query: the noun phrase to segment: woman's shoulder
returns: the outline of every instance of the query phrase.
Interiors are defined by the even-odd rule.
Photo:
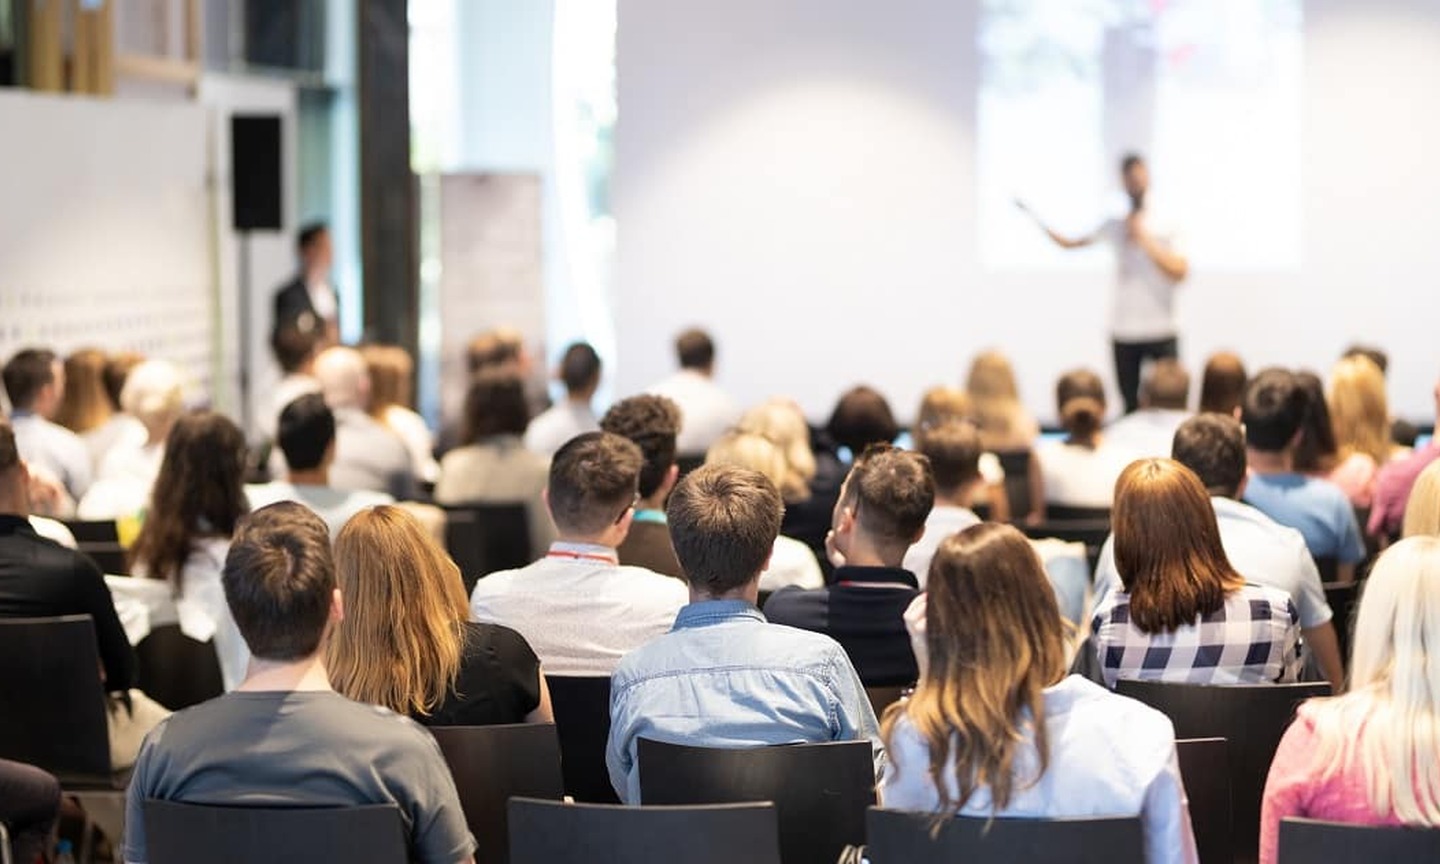
[[[1063,726],[1067,733],[1051,738],[1071,742],[1077,750],[1096,755],[1107,750],[1126,753],[1125,760],[1146,772],[1157,772],[1167,765],[1175,746],[1174,725],[1166,715],[1136,700],[1115,693],[1078,675],[1071,675],[1046,690],[1047,721],[1052,727]]]
[[[1256,602],[1266,604],[1271,617],[1284,613],[1295,619],[1295,605],[1290,593],[1278,588],[1247,581],[1227,598],[1227,603],[1232,606],[1244,606],[1250,609],[1252,615],[1260,615],[1259,607],[1255,606]]]

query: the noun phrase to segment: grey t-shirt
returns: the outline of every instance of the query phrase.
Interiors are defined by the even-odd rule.
[[[148,735],[137,761],[127,794],[124,860],[140,864],[148,862],[142,804],[149,798],[200,804],[242,806],[346,806],[390,803],[398,806],[407,831],[411,859],[426,864],[453,864],[470,858],[476,848],[461,808],[452,777],[433,737],[419,725],[384,708],[353,702],[331,691],[285,692],[234,692],[170,716]]]

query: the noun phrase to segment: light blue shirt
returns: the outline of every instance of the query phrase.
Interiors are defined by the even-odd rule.
[[[884,757],[877,720],[860,680],[840,644],[825,635],[769,623],[756,607],[740,599],[694,602],[680,610],[672,631],[627,655],[612,676],[611,725],[606,761],[612,784],[625,804],[641,802],[636,750],[639,737],[689,746],[740,747],[871,739],[878,769]]]
[[[1173,725],[1163,714],[1138,702],[1112,693],[1078,676],[1071,676],[1045,690],[1043,699],[1050,760],[1044,774],[1036,778],[1037,758],[1029,734],[1015,758],[1017,780],[1007,807],[994,811],[994,816],[1030,818],[1141,817],[1147,864],[1177,864],[1198,861],[1184,787],[1179,772]],[[903,714],[890,735],[890,762],[881,789],[885,808],[933,813],[939,806],[939,795],[929,773],[929,746]],[[987,789],[981,788],[959,812],[968,816],[990,816],[993,809]],[[952,763],[948,772],[951,800],[959,794]]]
[[[1341,563],[1356,563],[1364,559],[1366,550],[1353,506],[1341,488],[1328,481],[1296,473],[1260,474],[1251,472],[1244,495],[1244,501],[1260,510],[1278,523],[1298,530],[1304,537],[1311,554],[1316,558],[1335,558]]]
[[[78,502],[89,488],[92,480],[92,460],[88,447],[80,437],[70,430],[29,411],[16,410],[10,419],[20,457],[35,471],[61,483],[72,498]]]

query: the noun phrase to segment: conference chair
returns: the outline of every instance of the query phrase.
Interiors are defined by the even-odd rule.
[[[780,864],[776,808],[767,802],[706,806],[663,807],[568,804],[514,797],[509,806],[511,864],[740,864]]]
[[[507,807],[509,798],[520,797],[560,801],[564,794],[559,742],[554,724],[515,724],[471,727],[431,727],[432,732],[451,771],[469,827],[478,844],[476,864],[505,864],[509,859]]]
[[[137,687],[166,708],[177,711],[222,695],[224,691],[223,677],[213,640],[198,641],[185,635],[177,624],[167,624],[152,629],[135,647],[137,666]]]
[[[525,503],[480,503],[445,507],[446,519],[445,537],[447,550],[461,571],[468,597],[478,579],[489,573],[526,566],[531,561],[531,544],[528,509]]]
[[[1331,582],[1322,584],[1327,603],[1333,612],[1332,622],[1336,635],[1344,668],[1348,671],[1350,659],[1350,648],[1361,587],[1361,582],[1341,583]]]
[[[678,469],[678,477],[682,478],[700,467],[702,467],[705,461],[705,455],[683,454],[676,457],[676,462]]]
[[[934,814],[905,812],[871,807],[867,814],[867,858],[870,864],[931,864],[935,862],[964,862],[968,864],[1113,864],[1144,861],[1144,843],[1140,818],[1078,819],[1029,819],[950,816],[942,819],[937,833]]]
[[[1377,862],[1405,862],[1440,861],[1440,829],[1430,828],[1364,826],[1288,817],[1280,822],[1278,842],[1278,864],[1309,864],[1322,861],[1328,864],[1373,864]]]
[[[1104,522],[1108,524],[1111,520],[1111,509],[1107,507],[1099,508],[1049,504],[1046,508],[1046,521],[1063,523],[1074,522]]]
[[[866,693],[877,718],[883,716],[884,711],[892,704],[901,701],[912,688],[911,687],[865,687]]]
[[[546,675],[559,742],[565,792],[577,801],[606,804],[619,804],[619,799],[610,782],[605,756],[610,727],[610,679],[606,677],[575,677]]]
[[[1031,500],[1029,477],[1032,466],[1032,452],[1028,449],[996,452],[996,455],[1001,464],[1004,474],[1004,486],[1012,518],[1018,521],[1031,512],[1034,504]]]
[[[647,805],[687,805],[774,801],[779,820],[781,857],[785,864],[833,864],[845,846],[864,844],[864,813],[875,801],[875,773],[871,744],[869,740],[743,748],[710,748],[671,744],[641,738],[636,749],[642,802]]]
[[[1322,556],[1313,558],[1322,582],[1323,583],[1335,583],[1338,576],[1338,568],[1339,564],[1338,559],[1332,556]]]
[[[1182,739],[1176,742],[1179,767],[1189,804],[1189,808],[1200,864],[1228,864],[1232,859],[1231,806],[1228,745],[1224,738]]]
[[[91,558],[103,573],[115,575],[128,574],[129,568],[125,548],[120,544],[117,523],[113,520],[99,520],[95,521],[78,520],[63,522],[76,539],[77,550]]]
[[[1299,704],[1310,698],[1331,695],[1329,683],[1277,684],[1241,686],[1215,686],[1146,681],[1120,680],[1115,692],[1134,698],[1166,714],[1174,724],[1177,739],[1217,737],[1227,739],[1232,811],[1231,828],[1232,848],[1237,862],[1254,860],[1258,847],[1260,806],[1268,770],[1281,737],[1292,720]]]
[[[210,806],[149,799],[142,805],[149,864],[251,864],[263,861],[302,861],[308,864],[406,864],[408,844],[399,809],[394,805],[372,805],[336,808],[275,808]]]

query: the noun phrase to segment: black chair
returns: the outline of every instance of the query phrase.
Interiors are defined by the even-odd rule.
[[[109,543],[119,544],[118,528],[115,520],[66,520],[63,524],[70,530],[78,544],[96,543],[100,544]]]
[[[1327,603],[1331,608],[1333,615],[1332,621],[1340,651],[1341,657],[1347,671],[1350,658],[1350,647],[1354,626],[1354,619],[1357,608],[1360,591],[1360,582],[1350,583],[1324,583],[1323,587]]]
[[[446,548],[460,569],[468,596],[478,579],[492,572],[522,567],[530,563],[532,556],[528,506],[523,503],[477,503],[460,506],[446,506]]]
[[[693,454],[683,454],[676,457],[676,463],[679,470],[678,477],[682,478],[702,466],[705,461],[705,455],[701,454],[697,455]]]
[[[476,854],[477,864],[505,864],[509,859],[507,804],[511,796],[560,801],[564,795],[558,736],[553,724],[517,724],[473,727],[431,727],[453,777],[470,829],[479,844]]]
[[[1323,557],[1315,557],[1314,560],[1321,579],[1322,583],[1336,583],[1338,576],[1338,569],[1339,563],[1337,558],[1328,556]]]
[[[934,814],[897,811],[871,807],[867,815],[867,856],[871,864],[931,864],[935,862],[964,862],[968,864],[1052,864],[1113,864],[1144,861],[1144,840],[1139,818],[1097,819],[1033,819],[970,817],[947,817],[942,820],[937,833]]]
[[[911,688],[910,687],[865,687],[867,696],[877,717],[882,716],[884,712],[890,705],[900,701]]]
[[[177,623],[155,627],[135,648],[137,663],[137,687],[166,708],[177,711],[222,695],[224,691],[223,677],[213,640],[201,642],[184,635]]]
[[[1258,846],[1260,808],[1263,789],[1274,753],[1299,704],[1310,698],[1330,695],[1329,683],[1279,684],[1242,686],[1210,686],[1147,681],[1120,680],[1115,691],[1150,705],[1170,717],[1178,739],[1223,737],[1228,743],[1232,813],[1231,828],[1232,846],[1237,862],[1254,860]]]
[[[1032,452],[1028,449],[1009,451],[1000,451],[995,453],[1005,474],[1004,484],[1011,517],[1017,521],[1021,520],[1030,513],[1035,503],[1031,499],[1029,477],[1032,465]]]
[[[610,727],[610,679],[606,677],[578,677],[546,676],[558,735],[565,792],[579,802],[610,804],[619,803],[619,799],[610,782],[605,757]]]
[[[202,861],[212,864],[250,864],[261,861],[303,861],[309,864],[406,864],[408,843],[398,807],[390,804],[337,808],[261,808],[209,806],[147,799],[143,806],[148,861],[152,864],[191,864]]]
[[[776,809],[769,802],[695,807],[628,807],[587,804],[567,804],[514,797],[509,804],[510,859],[513,864],[738,864],[780,864]]]
[[[708,748],[669,744],[642,738],[638,741],[637,754],[641,799],[645,805],[684,805],[774,801],[779,818],[782,859],[786,864],[833,864],[845,846],[864,844],[864,813],[875,801],[875,776],[871,742],[859,741],[744,748]]]
[[[1046,520],[1052,522],[1103,522],[1108,525],[1111,520],[1111,509],[1107,507],[1102,508],[1059,505],[1047,505],[1046,512]]]
[[[1362,826],[1303,819],[1288,818],[1281,821],[1278,839],[1278,864],[1309,864],[1321,861],[1331,864],[1373,864],[1377,862],[1403,862],[1440,861],[1440,829],[1426,828]]]
[[[78,543],[77,550],[91,559],[104,574],[115,575],[129,575],[130,567],[127,555],[127,550],[118,543]]]
[[[1230,779],[1228,761],[1228,744],[1223,738],[1177,740],[1178,761],[1188,801],[1192,827],[1201,864],[1228,864],[1232,859]]]

